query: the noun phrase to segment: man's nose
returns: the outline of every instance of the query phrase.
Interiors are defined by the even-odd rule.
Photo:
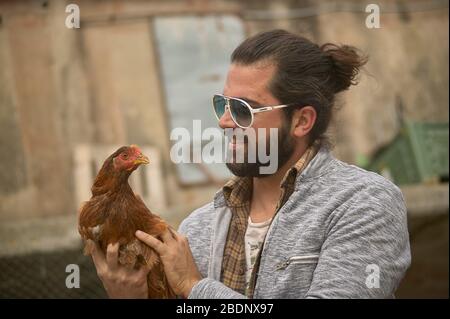
[[[236,128],[237,126],[232,119],[231,116],[228,106],[226,109],[223,115],[222,116],[219,120],[219,125],[222,129],[231,128]]]

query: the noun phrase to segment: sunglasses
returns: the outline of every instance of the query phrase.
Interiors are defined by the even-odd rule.
[[[231,117],[234,123],[241,128],[248,128],[252,126],[254,119],[254,114],[284,108],[295,104],[289,104],[273,106],[265,106],[256,108],[252,108],[249,103],[244,100],[238,98],[230,97],[225,96],[220,94],[213,95],[213,106],[215,114],[218,120],[223,116],[227,109],[230,111]]]

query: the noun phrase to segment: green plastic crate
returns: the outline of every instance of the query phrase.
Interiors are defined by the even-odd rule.
[[[438,179],[448,179],[449,171],[449,127],[448,123],[407,123],[392,142],[377,153],[369,166],[369,170],[375,171],[390,179],[397,184],[407,184],[420,183]]]

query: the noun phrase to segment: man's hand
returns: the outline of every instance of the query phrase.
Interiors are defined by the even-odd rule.
[[[187,298],[193,286],[202,279],[202,277],[196,265],[193,257],[186,237],[170,229],[161,235],[162,241],[144,232],[140,231],[136,231],[136,237],[143,242],[152,248],[160,255],[168,282],[175,294]]]
[[[142,267],[138,270],[118,264],[118,254],[119,244],[117,243],[108,245],[107,249],[106,258],[96,243],[92,240],[88,240],[87,244],[97,270],[97,273],[102,282],[107,293],[110,298],[148,298],[148,293],[147,276],[149,269],[145,267]]]

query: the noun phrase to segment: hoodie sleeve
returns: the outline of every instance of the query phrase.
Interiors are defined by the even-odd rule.
[[[346,203],[330,223],[326,237],[322,247],[317,266],[314,272],[312,282],[306,298],[392,298],[411,261],[406,209],[402,194],[396,186],[390,183],[378,185],[373,185],[355,194],[352,200]]]

